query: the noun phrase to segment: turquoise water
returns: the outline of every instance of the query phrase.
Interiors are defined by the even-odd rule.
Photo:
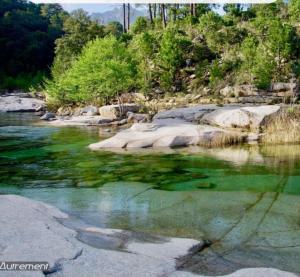
[[[249,146],[219,149],[205,149],[195,147],[175,150],[163,149],[159,151],[113,152],[104,151],[92,152],[86,147],[91,143],[99,141],[99,129],[94,127],[54,127],[40,123],[34,115],[22,114],[1,114],[0,119],[0,193],[12,193],[47,202],[56,206],[88,224],[113,228],[120,228],[179,237],[205,238],[211,241],[222,241],[222,247],[230,247],[234,245],[268,249],[280,254],[281,258],[288,254],[280,267],[298,272],[299,267],[292,257],[300,244],[300,146]],[[264,265],[280,264],[280,262],[266,260]]]

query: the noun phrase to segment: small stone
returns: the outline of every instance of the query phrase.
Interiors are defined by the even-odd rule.
[[[55,119],[56,119],[56,117],[55,113],[50,112],[46,112],[43,116],[40,117],[41,120],[49,121]]]

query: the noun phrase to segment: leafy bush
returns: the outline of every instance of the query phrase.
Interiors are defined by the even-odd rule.
[[[88,102],[106,102],[117,96],[121,93],[130,90],[135,83],[136,69],[136,64],[131,53],[127,49],[124,44],[119,42],[115,37],[111,36],[101,39],[97,39],[88,43],[84,48],[81,55],[73,63],[70,69],[64,74],[52,81],[48,81],[46,85],[49,96],[63,103]]]

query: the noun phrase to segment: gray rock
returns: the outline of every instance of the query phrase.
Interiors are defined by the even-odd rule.
[[[158,147],[175,147],[202,144],[209,144],[217,137],[224,135],[232,136],[237,135],[222,129],[205,125],[195,125],[173,120],[174,121],[164,120],[158,124],[142,123],[136,123],[131,128],[119,132],[113,137],[98,143],[90,144],[89,149],[96,150],[104,148],[135,148]]]
[[[148,114],[141,114],[130,112],[128,112],[127,115],[127,119],[128,123],[137,123],[142,122],[140,123],[150,122],[150,115]]]
[[[98,124],[109,124],[113,122],[113,120],[111,119],[105,118],[101,118],[100,120],[99,118]]]
[[[129,112],[133,112],[135,113],[139,111],[139,107],[137,104],[133,104],[127,103],[129,104],[117,105],[111,105],[103,106],[99,108],[99,112],[102,117],[113,119],[117,119],[122,117],[126,115]]]
[[[46,120],[47,121],[55,119],[56,117],[55,113],[50,112],[46,112],[43,116],[40,117],[41,120]]]
[[[275,92],[282,91],[293,91],[295,90],[297,86],[296,83],[290,83],[276,82],[278,83],[273,83],[271,87],[271,90]]]
[[[112,120],[111,119],[107,119],[100,116],[88,116],[84,115],[86,116],[66,116],[58,117],[57,120],[53,121],[50,122],[50,124],[57,126],[86,126],[103,124],[103,122],[109,122],[109,124]]]
[[[83,115],[92,116],[100,114],[98,112],[98,108],[95,106],[88,106],[83,108],[82,108],[80,112],[80,115]]]
[[[231,106],[222,108],[214,111],[210,113],[205,114],[200,121],[202,124],[206,124],[218,126],[224,128],[239,128],[249,130],[256,130],[263,126],[267,120],[271,117],[276,115],[280,111],[280,106],[274,105],[269,105],[267,106],[261,106],[243,107]]]
[[[7,95],[0,96],[0,112],[34,112],[39,111],[42,109],[44,109],[45,105],[44,101],[39,99],[33,98],[28,94],[22,93],[24,94],[19,93],[21,94]]]
[[[211,112],[217,109],[219,109],[219,107],[215,105],[201,105],[192,107],[184,108],[178,108],[160,112],[158,113],[153,117],[154,123],[158,121],[158,120],[171,119],[178,119],[183,120],[189,122],[196,122],[205,114],[209,112]]]
[[[101,247],[95,248],[78,240],[76,231],[69,229],[58,222],[56,218],[61,218],[65,220],[69,217],[57,209],[48,205],[19,196],[7,195],[0,195],[0,222],[2,222],[0,230],[0,242],[1,248],[0,261],[46,261],[50,264],[50,268],[47,272],[54,276],[99,276],[100,271],[102,276],[161,276],[176,271],[175,264],[175,258],[187,254],[190,248],[203,242],[191,239],[171,238],[165,238],[159,237],[153,242],[131,239],[131,234],[122,230],[98,228],[93,226],[80,228],[77,232],[97,236],[103,240],[108,239],[112,244],[127,236],[123,251],[107,250]],[[0,271],[0,276],[10,277],[37,276],[44,276],[43,272],[30,272]]]

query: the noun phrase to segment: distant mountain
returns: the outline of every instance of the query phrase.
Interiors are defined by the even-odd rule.
[[[91,13],[91,18],[96,21],[102,24],[106,24],[113,21],[117,21],[121,23],[122,25],[123,21],[123,9],[121,4],[120,7],[116,7],[112,10],[107,11],[100,13]],[[137,17],[142,16],[147,16],[147,10],[143,9],[137,9],[132,6],[130,8],[130,23],[134,23]]]

